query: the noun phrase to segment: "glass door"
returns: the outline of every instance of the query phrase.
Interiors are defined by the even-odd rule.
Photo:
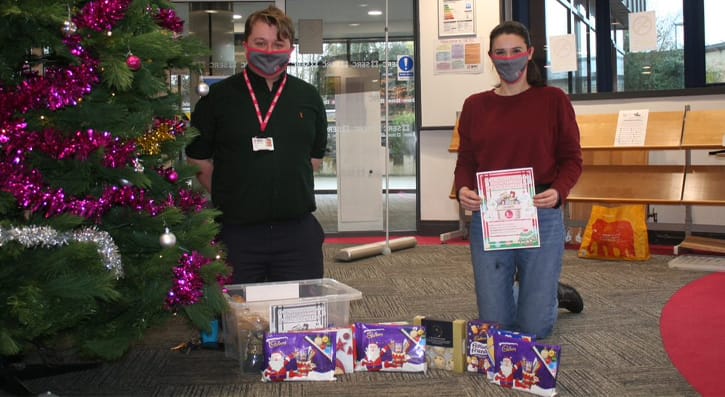
[[[316,215],[327,233],[354,231],[414,231],[416,227],[416,168],[417,133],[415,127],[415,77],[412,72],[414,48],[414,0],[374,0],[363,2],[348,0],[296,0],[286,2],[286,12],[298,25],[298,41],[304,44],[294,52],[289,72],[304,79],[318,87],[328,110],[328,151],[323,168],[315,180],[318,208]],[[320,28],[312,34],[322,51],[307,51],[306,27],[316,23]],[[376,115],[369,114],[374,102]]]

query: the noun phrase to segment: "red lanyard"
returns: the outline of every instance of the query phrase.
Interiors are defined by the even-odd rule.
[[[276,93],[263,120],[258,100],[248,77],[247,71],[245,68],[243,71],[244,78],[252,99],[260,126],[261,133],[264,133],[272,113],[275,108],[277,103],[286,84],[287,80],[287,74],[285,74],[283,79]]]

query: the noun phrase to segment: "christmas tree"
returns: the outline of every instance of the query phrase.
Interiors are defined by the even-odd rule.
[[[166,1],[138,0],[55,1],[51,0],[0,0],[0,163],[0,357],[19,356],[31,351],[66,349],[106,361],[120,357],[151,328],[176,315],[184,315],[202,331],[227,307],[222,292],[224,278],[230,273],[219,246],[213,242],[219,228],[214,219],[219,213],[208,208],[206,198],[191,186],[195,171],[181,159],[182,148],[194,135],[181,115],[180,98],[169,89],[169,71],[200,72],[198,60],[209,51],[197,40],[182,35],[183,23]]]

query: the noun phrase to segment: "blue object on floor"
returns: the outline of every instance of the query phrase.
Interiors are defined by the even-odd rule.
[[[211,332],[207,332],[201,331],[201,342],[203,348],[219,348],[219,320],[211,320]]]

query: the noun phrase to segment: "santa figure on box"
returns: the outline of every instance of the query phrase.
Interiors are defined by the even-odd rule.
[[[521,360],[522,375],[521,380],[516,380],[516,387],[520,388],[529,389],[534,385],[536,385],[539,381],[537,373],[540,368],[540,363],[536,360],[531,361],[527,360]]]
[[[274,382],[283,381],[287,378],[287,366],[291,360],[291,357],[285,355],[280,352],[273,352],[269,357],[268,364],[267,368],[263,371],[263,376],[267,379]]]
[[[494,379],[499,385],[505,388],[512,388],[514,383],[514,373],[518,368],[518,364],[514,365],[511,357],[505,356],[507,357],[503,357],[499,365],[499,371],[495,374]]]
[[[373,372],[380,371],[383,365],[382,360],[383,355],[388,351],[387,347],[380,348],[378,344],[374,342],[370,342],[367,346],[365,350],[365,357],[361,360],[360,364],[365,367],[368,371]]]

